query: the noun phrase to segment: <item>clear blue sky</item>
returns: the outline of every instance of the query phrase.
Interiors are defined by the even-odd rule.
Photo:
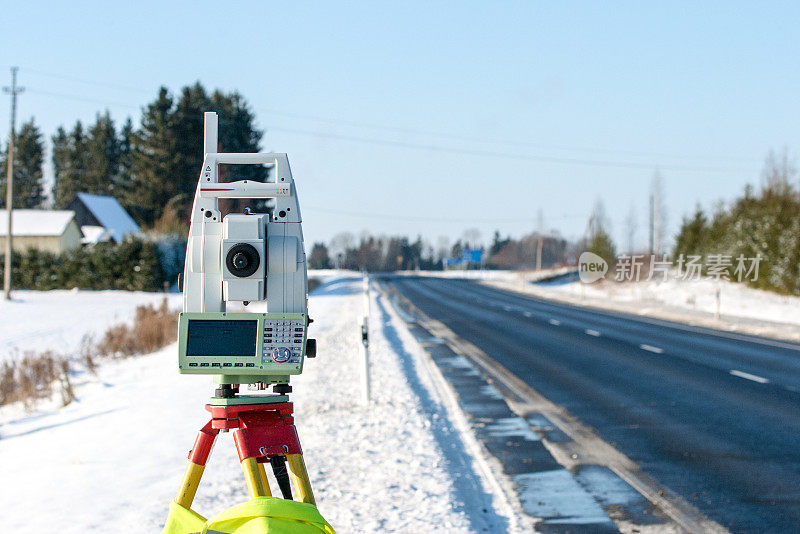
[[[129,115],[138,120],[140,106],[153,99],[160,84],[174,91],[199,79],[207,88],[237,89],[248,99],[266,133],[264,149],[288,152],[301,197],[307,241],[326,239],[340,231],[422,235],[435,244],[439,235],[458,239],[466,228],[478,228],[487,241],[495,229],[517,237],[535,229],[537,210],[542,209],[546,225],[569,237],[581,236],[594,201],[602,197],[617,239],[624,244],[625,220],[632,204],[638,205],[639,243],[645,243],[647,189],[656,166],[663,172],[671,232],[698,201],[705,205],[736,196],[747,182],[757,183],[766,151],[786,147],[793,157],[800,146],[799,4],[795,2],[555,2],[402,2],[392,6],[384,2],[4,2],[0,14],[0,81],[9,84],[8,65],[20,66],[20,82],[29,90],[19,99],[19,120],[34,116],[49,137],[58,125],[90,120],[106,107],[119,122]],[[8,96],[0,106],[0,136],[7,139]]]

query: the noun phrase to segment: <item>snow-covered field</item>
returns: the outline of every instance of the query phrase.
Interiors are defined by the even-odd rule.
[[[39,352],[49,349],[66,355],[79,348],[83,335],[100,336],[113,324],[132,321],[136,306],[144,304],[159,305],[166,296],[170,306],[179,310],[183,295],[174,293],[169,294],[146,292],[70,290],[42,291],[15,290],[12,294],[12,302],[0,300],[0,360],[17,357],[27,350]]]
[[[326,273],[325,282],[310,298],[311,335],[319,340],[318,358],[306,362],[305,374],[293,380],[296,421],[321,514],[340,532],[514,532],[517,518],[484,475],[446,410],[444,393],[434,388],[420,348],[380,295],[373,295],[370,338],[373,402],[368,408],[360,405],[356,356],[360,337],[358,329],[363,304],[360,278]],[[177,375],[175,345],[151,355],[102,364],[96,378],[84,373],[76,377],[78,399],[64,409],[45,403],[35,412],[25,414],[18,405],[0,408],[0,496],[4,532],[102,533],[158,532],[185,468],[186,455],[198,430],[207,420],[203,406],[213,389],[208,378]],[[118,307],[100,308],[96,294],[54,292],[25,295],[38,312],[26,313],[18,328],[11,316],[1,339],[37,335],[36,349],[59,348],[63,342],[78,340],[87,329],[128,316],[122,295],[117,294]],[[248,498],[230,434],[221,434],[209,461],[193,508],[207,516]],[[46,336],[38,325],[39,321],[58,321],[63,334]],[[78,318],[68,325],[64,314]],[[128,308],[140,302],[131,296]],[[119,314],[113,320],[102,315]]]

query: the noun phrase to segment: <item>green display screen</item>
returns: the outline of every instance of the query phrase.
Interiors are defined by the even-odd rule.
[[[258,337],[258,320],[188,320],[188,328],[186,356],[210,357],[215,356],[250,357],[255,356]]]

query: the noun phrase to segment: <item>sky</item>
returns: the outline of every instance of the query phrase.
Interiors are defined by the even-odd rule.
[[[649,189],[655,171],[662,175],[670,236],[698,202],[707,208],[736,197],[747,183],[758,184],[765,156],[773,148],[796,156],[800,147],[800,70],[798,66],[800,2],[401,2],[41,2],[4,2],[0,8],[0,82],[10,84],[9,66],[19,66],[19,83],[27,89],[18,99],[18,124],[33,116],[48,137],[60,126],[89,121],[106,108],[120,124],[129,115],[138,123],[141,107],[153,99],[162,84],[175,93],[198,80],[209,89],[237,90],[247,99],[265,132],[263,149],[288,153],[299,194],[307,242],[327,240],[339,232],[421,236],[435,245],[443,235],[452,242],[474,228],[488,242],[495,230],[518,238],[537,229],[540,211],[546,228],[571,239],[583,236],[593,205],[602,200],[616,241],[625,249],[631,210],[635,213],[637,246],[646,245]],[[0,102],[0,137],[6,145],[10,98],[5,94]]]

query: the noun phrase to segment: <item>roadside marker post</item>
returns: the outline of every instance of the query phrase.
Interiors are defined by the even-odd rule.
[[[369,366],[369,326],[370,304],[370,286],[369,277],[365,272],[363,279],[364,313],[363,321],[361,327],[361,348],[360,352],[359,363],[362,385],[362,401],[365,406],[369,405],[371,393]]]

